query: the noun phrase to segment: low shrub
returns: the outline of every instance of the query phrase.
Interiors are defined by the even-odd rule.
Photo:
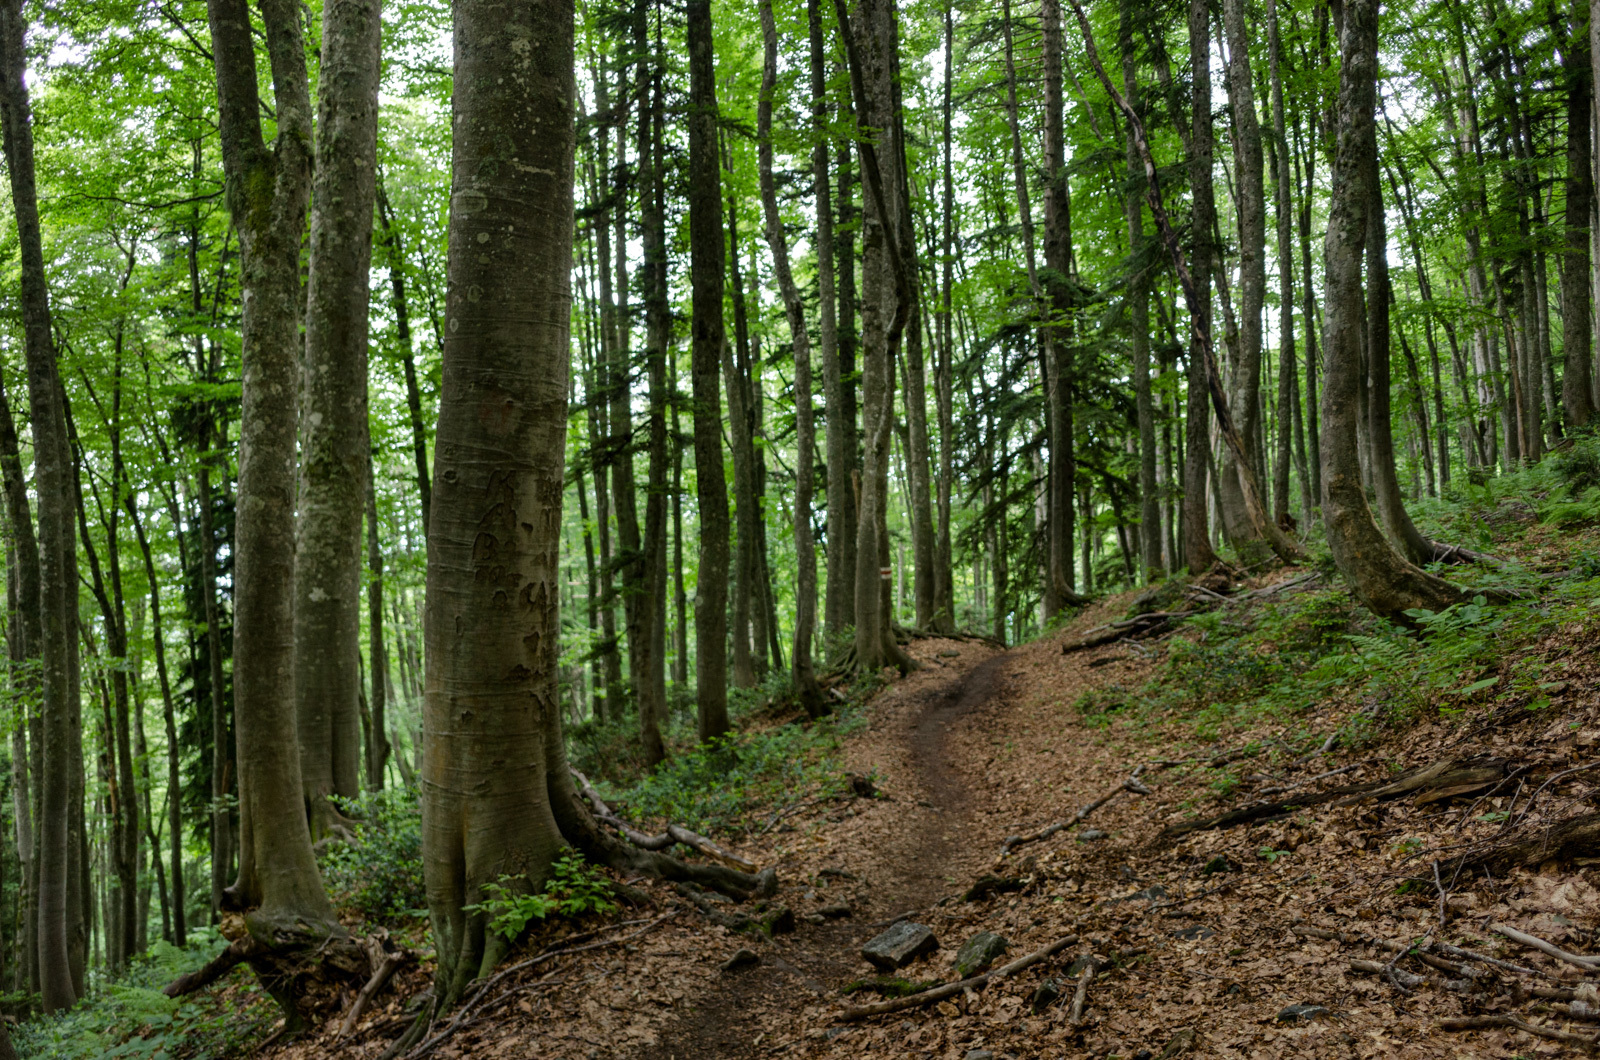
[[[389,789],[338,801],[340,810],[355,822],[351,840],[326,844],[318,860],[326,885],[337,904],[357,911],[370,920],[381,922],[426,915],[426,895],[422,853],[420,811],[415,790]]]

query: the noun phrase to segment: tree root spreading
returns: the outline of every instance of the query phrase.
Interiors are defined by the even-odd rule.
[[[927,1005],[970,990],[975,991],[992,980],[1011,976],[1055,955],[1079,940],[1074,933],[998,969],[916,994],[863,1006],[845,1007],[839,1018],[845,1022],[853,1022],[879,1015]]]

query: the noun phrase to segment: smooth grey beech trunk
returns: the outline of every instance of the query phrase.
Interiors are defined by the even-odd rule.
[[[703,741],[727,732],[727,616],[729,561],[728,495],[723,462],[720,359],[726,338],[723,317],[724,234],[716,125],[717,112],[710,0],[692,0],[686,8],[690,74],[689,139],[689,230],[691,258],[691,361],[694,450],[701,529],[695,614],[697,670],[698,734]]]
[[[772,126],[772,99],[777,73],[777,35],[771,0],[760,0],[764,63],[758,107],[759,178],[766,234],[789,328],[795,367],[794,398],[796,422],[796,484],[792,527],[796,551],[795,627],[791,655],[793,685],[806,712],[814,717],[826,712],[826,701],[815,679],[811,657],[817,593],[816,561],[811,522],[815,471],[813,454],[815,437],[810,340],[802,297],[792,273],[787,240],[779,210],[773,167]],[[821,155],[823,173],[826,168],[825,154]],[[825,146],[819,142],[817,150],[825,153]]]
[[[569,362],[570,276],[573,232],[573,8],[553,0],[516,4],[459,0],[453,6],[455,96],[446,323],[428,553],[422,799],[425,871],[438,960],[436,998],[445,1004],[505,950],[505,940],[489,932],[485,913],[467,911],[501,875],[517,875],[534,889],[541,885],[562,842],[549,796],[547,733],[559,733],[558,668],[559,546]]]
[[[1238,214],[1241,305],[1238,322],[1238,341],[1230,351],[1227,388],[1230,408],[1256,476],[1261,477],[1262,457],[1259,445],[1262,324],[1266,281],[1265,272],[1266,231],[1263,155],[1259,117],[1255,106],[1250,61],[1250,40],[1243,0],[1223,0],[1223,31],[1228,45],[1227,88],[1231,112]],[[1217,481],[1223,501],[1221,514],[1228,540],[1236,545],[1261,536],[1246,510],[1237,458],[1226,449]]]
[[[367,386],[369,283],[375,187],[381,0],[328,0],[323,9],[317,125],[310,208],[310,243],[302,395],[301,452],[294,585],[294,684],[303,791],[314,840],[319,839],[342,817],[328,798],[358,796],[364,771],[359,702],[362,537],[370,443],[367,425]]]
[[[938,358],[935,375],[935,397],[939,450],[936,480],[937,536],[935,562],[936,632],[951,632],[957,628],[951,526],[951,510],[955,440],[953,418],[953,233],[954,205],[952,151],[953,11],[952,0],[946,0],[943,12],[944,49],[944,75],[942,89],[942,228],[939,257],[941,266],[940,300],[937,318]]]
[[[38,877],[38,967],[43,1006],[47,1013],[70,1007],[78,998],[72,956],[75,880],[70,821],[76,762],[82,762],[74,724],[79,708],[73,653],[78,593],[71,456],[56,364],[38,215],[30,102],[24,78],[24,25],[20,0],[7,0],[0,4],[0,116],[21,256],[21,299],[34,458],[34,488],[38,501],[37,647],[41,661],[42,771],[37,839]],[[27,514],[12,503],[13,519]]]
[[[1342,59],[1337,109],[1337,149],[1332,175],[1330,210],[1325,245],[1326,371],[1322,396],[1322,502],[1329,543],[1335,562],[1365,604],[1380,615],[1399,620],[1407,609],[1421,607],[1437,611],[1460,599],[1460,593],[1447,583],[1417,568],[1391,546],[1374,520],[1361,479],[1357,442],[1360,363],[1365,319],[1361,274],[1366,241],[1374,230],[1367,216],[1374,200],[1370,190],[1377,53],[1378,0],[1346,0],[1340,41]]]
[[[1274,516],[1282,527],[1290,525],[1290,468],[1295,455],[1293,435],[1298,428],[1300,409],[1296,368],[1293,287],[1293,215],[1284,100],[1281,75],[1281,40],[1276,0],[1268,0],[1267,7],[1270,84],[1273,129],[1272,152],[1275,201],[1276,246],[1279,286],[1278,389],[1278,429],[1273,488]],[[1303,492],[1307,490],[1303,438],[1298,453]],[[1310,504],[1304,504],[1306,521],[1310,519]]]
[[[217,80],[226,201],[239,240],[243,368],[234,579],[234,707],[240,801],[239,878],[228,893],[229,903],[247,910],[250,934],[271,947],[342,932],[323,888],[314,856],[302,793],[294,702],[293,600],[297,362],[303,308],[298,264],[310,189],[311,110],[299,8],[289,0],[264,0],[259,6],[269,59],[278,133],[271,147],[263,140],[251,12],[244,0],[209,0],[209,17]]]

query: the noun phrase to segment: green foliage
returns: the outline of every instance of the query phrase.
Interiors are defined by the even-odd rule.
[[[327,844],[319,860],[325,884],[338,903],[358,911],[368,919],[384,922],[400,918],[426,915],[420,812],[415,791],[391,789],[366,793],[354,799],[338,800],[339,809],[356,822],[349,842]]]
[[[576,920],[590,914],[607,914],[616,909],[609,880],[595,868],[587,864],[580,852],[569,848],[552,866],[551,875],[542,892],[529,892],[524,888],[525,877],[506,875],[484,887],[489,895],[484,902],[464,907],[467,912],[482,912],[490,916],[490,930],[511,942],[518,938],[533,920],[543,920],[552,915]]]
[[[12,1035],[19,1055],[34,1060],[178,1060],[206,1060],[244,1055],[269,1032],[279,1015],[275,1004],[258,988],[249,969],[236,969],[222,987],[183,999],[168,998],[160,991],[167,983],[206,964],[225,943],[211,930],[193,932],[184,950],[159,940],[121,976],[97,989],[75,1007],[55,1015],[33,1017],[16,1027]]]

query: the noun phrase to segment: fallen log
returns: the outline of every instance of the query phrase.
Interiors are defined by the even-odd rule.
[[[1058,940],[1043,948],[990,972],[914,994],[882,1002],[860,1006],[846,1007],[840,1015],[842,1021],[851,1022],[933,1003],[969,990],[975,990],[987,984],[990,980],[1008,977],[1051,957],[1078,941],[1078,935],[1070,935]]]
[[[596,819],[614,828],[633,845],[645,850],[662,851],[678,843],[685,845],[706,856],[747,873],[754,873],[759,869],[755,863],[720,846],[708,838],[682,826],[669,824],[663,834],[652,836],[638,831],[619,818],[603,800],[580,771],[568,768],[579,792],[589,804]]]
[[[1574,856],[1600,847],[1600,812],[1569,817],[1542,827],[1524,838],[1501,844],[1475,854],[1463,855],[1458,861],[1458,868],[1469,868],[1478,866],[1503,867],[1535,865],[1550,859]]]
[[[1502,1014],[1447,1018],[1441,1020],[1439,1026],[1442,1031],[1459,1031],[1503,1028],[1519,1030],[1529,1034],[1592,1050],[1600,1041],[1600,1035],[1583,1035],[1560,1030],[1546,1025],[1531,1023],[1513,1016]]]
[[[1200,613],[1200,608],[1184,611],[1164,612],[1152,612],[1093,628],[1077,639],[1063,644],[1060,653],[1067,654],[1100,646],[1124,639],[1135,639],[1148,636],[1165,628],[1174,621]]]

